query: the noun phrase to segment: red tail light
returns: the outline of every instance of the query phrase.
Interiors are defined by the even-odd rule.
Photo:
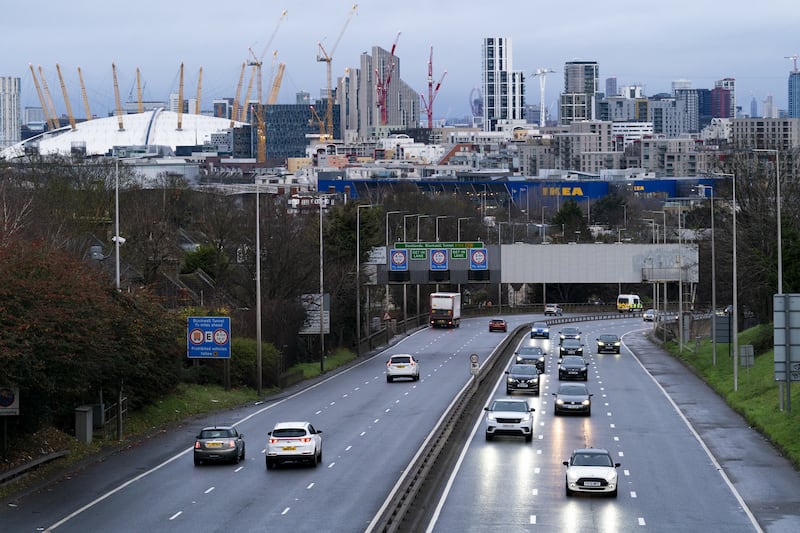
[[[196,449],[200,449],[201,447],[201,445],[199,441],[196,441],[194,447]]]
[[[236,446],[235,440],[229,440],[228,443],[228,447],[231,448],[235,448]]]
[[[302,443],[308,443],[312,441],[313,440],[309,437],[305,437],[300,439]]]
[[[269,441],[270,444],[276,444],[278,441],[278,439],[276,438],[270,438]]]

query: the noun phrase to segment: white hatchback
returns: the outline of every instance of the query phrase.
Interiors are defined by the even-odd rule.
[[[311,423],[302,421],[295,421],[291,422],[278,422],[268,434],[269,436],[266,448],[266,469],[272,469],[277,465],[284,462],[305,462],[315,467],[322,461],[322,431],[315,429]]]
[[[414,381],[418,381],[420,377],[420,370],[419,363],[411,354],[396,354],[389,357],[387,363],[386,382],[392,382],[395,378],[402,377],[409,378]]]
[[[618,490],[618,477],[617,470],[620,466],[619,462],[614,462],[608,450],[595,448],[574,450],[569,460],[562,463],[566,466],[565,495],[569,496],[577,492],[603,493],[617,498]]]

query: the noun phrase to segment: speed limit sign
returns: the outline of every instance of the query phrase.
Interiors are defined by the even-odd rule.
[[[474,353],[470,355],[470,371],[472,375],[477,375],[479,371],[479,357],[478,355]]]

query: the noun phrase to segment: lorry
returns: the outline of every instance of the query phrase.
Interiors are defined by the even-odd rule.
[[[435,292],[430,294],[430,323],[431,327],[459,327],[461,314],[461,294],[457,293]]]

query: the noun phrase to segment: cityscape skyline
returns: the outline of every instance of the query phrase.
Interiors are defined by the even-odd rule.
[[[242,63],[250,58],[249,48],[263,57],[266,84],[274,51],[287,68],[277,103],[293,103],[297,92],[306,91],[318,99],[326,84],[324,63],[317,61],[318,41],[330,48],[338,41],[332,63],[334,82],[348,68],[358,67],[360,55],[376,45],[388,50],[397,38],[397,55],[404,61],[403,80],[419,93],[427,93],[427,64],[432,46],[434,83],[447,71],[435,103],[434,119],[467,117],[470,113],[470,92],[481,85],[481,47],[484,37],[508,37],[514,44],[514,69],[525,73],[526,104],[539,104],[538,83],[531,73],[542,66],[556,71],[547,78],[546,106],[552,117],[558,114],[558,94],[564,90],[564,64],[577,58],[598,62],[601,91],[607,78],[616,78],[618,86],[642,85],[646,95],[669,92],[675,80],[689,80],[694,88],[713,88],[716,79],[736,78],[738,106],[748,115],[754,97],[760,112],[769,96],[780,110],[788,108],[788,79],[794,63],[788,58],[800,51],[793,26],[800,9],[796,3],[781,0],[753,7],[748,3],[733,0],[724,6],[679,0],[668,5],[643,5],[625,0],[608,7],[586,0],[567,8],[541,5],[521,6],[509,1],[494,2],[489,10],[484,2],[447,0],[433,4],[412,0],[389,10],[375,0],[361,1],[351,17],[352,2],[309,0],[300,8],[244,0],[226,23],[216,4],[200,0],[188,8],[146,0],[137,3],[137,10],[123,10],[92,0],[68,4],[53,1],[34,9],[29,3],[15,3],[4,8],[6,21],[18,21],[0,31],[0,44],[16,53],[4,55],[0,75],[21,77],[22,108],[40,106],[28,64],[42,67],[58,112],[66,112],[55,65],[61,66],[72,107],[81,114],[77,66],[82,69],[93,114],[102,117],[115,108],[111,63],[116,64],[122,101],[135,98],[136,68],[141,70],[145,100],[167,101],[178,90],[180,63],[185,64],[184,93],[187,99],[195,95],[199,68],[203,68],[202,108],[209,111],[212,99],[234,97]],[[581,12],[580,20],[570,18],[573,12]],[[477,30],[470,21],[482,22]]]

